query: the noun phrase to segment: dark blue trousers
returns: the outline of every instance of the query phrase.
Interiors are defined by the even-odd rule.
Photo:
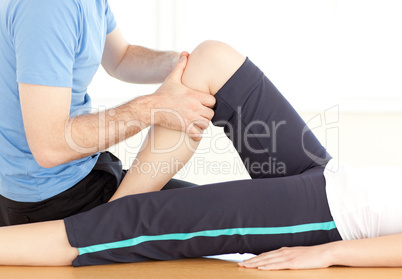
[[[92,265],[119,262],[137,262],[151,259],[166,260],[229,253],[260,253],[286,246],[314,245],[341,240],[330,212],[326,195],[323,170],[330,157],[326,151],[293,108],[268,79],[248,58],[216,95],[214,125],[221,126],[236,148],[252,179],[128,196],[77,215],[65,219],[66,230],[71,246],[79,248],[79,255],[73,262],[74,266]]]

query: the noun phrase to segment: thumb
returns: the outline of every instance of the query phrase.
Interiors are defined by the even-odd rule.
[[[185,69],[187,65],[188,59],[186,55],[182,55],[180,58],[179,62],[176,65],[170,75],[169,78],[177,82],[181,82],[181,79]]]

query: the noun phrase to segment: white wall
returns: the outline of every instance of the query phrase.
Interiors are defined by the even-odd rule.
[[[191,50],[200,42],[207,39],[223,40],[254,60],[296,106],[310,107],[312,102],[302,101],[309,97],[320,98],[314,103],[314,107],[341,101],[358,103],[362,98],[366,102],[378,103],[381,98],[401,99],[402,85],[399,80],[402,74],[402,36],[400,36],[402,23],[402,1],[398,0],[210,0],[156,0],[138,1],[109,0],[120,27],[130,42],[160,49]],[[100,95],[106,95],[106,91],[100,91]]]
[[[385,164],[402,165],[399,145],[402,139],[402,82],[402,35],[402,1],[396,0],[205,0],[156,0],[138,1],[108,0],[111,6],[119,25],[127,39],[132,43],[159,49],[191,50],[200,42],[207,39],[215,39],[227,42],[252,59],[269,77],[302,115],[306,121],[334,106],[338,106],[340,112],[339,121],[335,124],[339,134],[325,135],[325,126],[314,130],[322,141],[331,143],[329,150],[343,161],[356,165]],[[143,86],[126,84],[110,79],[101,69],[96,76],[90,90],[95,105],[100,104],[115,105],[135,96],[154,92],[157,86]],[[179,178],[205,183],[248,177],[245,173],[226,174],[223,169],[217,174],[211,169],[205,172],[197,167],[204,161],[204,169],[207,163],[221,167],[227,162],[239,160],[233,148],[224,156],[215,151],[195,156],[193,163]],[[141,142],[142,135],[111,149],[120,155],[127,168]],[[212,129],[211,137],[220,137],[221,129]],[[201,145],[205,150],[211,147],[207,138]],[[226,146],[230,144],[222,139],[219,144]]]

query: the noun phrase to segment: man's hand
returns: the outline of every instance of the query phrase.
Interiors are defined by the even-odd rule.
[[[182,84],[181,79],[187,64],[189,53],[183,52],[179,61],[176,65],[172,72],[158,90],[152,96],[154,97],[151,110],[151,120],[152,124],[157,124],[170,129],[184,131],[194,140],[201,140],[202,136],[202,131],[208,127],[210,121],[214,115],[214,111],[212,109],[215,104],[215,99],[211,94],[190,89]]]

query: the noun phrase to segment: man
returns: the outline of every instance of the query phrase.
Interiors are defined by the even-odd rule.
[[[202,131],[213,116],[214,96],[186,88],[180,81],[183,69],[179,67],[168,77],[179,59],[187,59],[189,53],[161,52],[128,44],[124,39],[117,25],[107,0],[93,0],[89,1],[71,0],[58,1],[50,0],[5,0],[0,3],[0,93],[2,99],[0,106],[0,226],[64,218],[92,208],[108,201],[116,190],[124,175],[120,161],[109,153],[101,152],[110,146],[130,137],[151,125],[159,125],[172,129],[184,131],[196,140],[200,140]],[[126,82],[139,83],[160,83],[167,79],[154,94],[134,99],[114,109],[101,113],[89,113],[91,102],[87,89],[100,63],[111,76]],[[172,188],[186,186],[184,182],[172,180],[166,186]]]

